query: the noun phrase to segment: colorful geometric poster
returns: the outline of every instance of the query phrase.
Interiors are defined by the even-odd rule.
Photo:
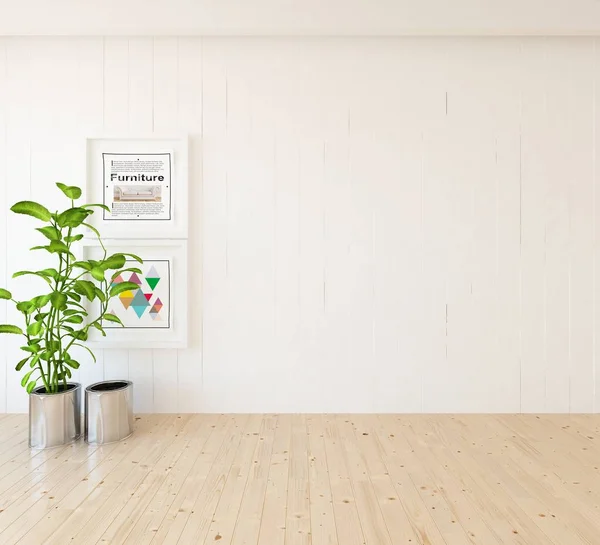
[[[125,291],[118,296],[111,300],[108,312],[117,316],[127,329],[170,329],[170,293],[171,289],[170,266],[169,260],[144,260],[143,266],[135,261],[127,261],[125,267],[141,269],[142,273],[126,272],[113,280],[113,284],[124,282],[132,282],[138,285],[138,289]],[[116,324],[106,321],[102,324],[104,328],[122,328]]]

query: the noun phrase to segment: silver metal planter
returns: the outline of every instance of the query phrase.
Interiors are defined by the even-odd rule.
[[[45,387],[41,386],[33,390],[29,397],[29,447],[37,449],[42,449],[65,445],[76,441],[81,435],[81,385],[77,383],[68,383],[66,391],[53,394],[45,393]]]
[[[113,380],[95,383],[87,387],[85,391],[85,441],[90,444],[103,444],[115,442],[129,437],[133,432],[133,382],[123,380]]]

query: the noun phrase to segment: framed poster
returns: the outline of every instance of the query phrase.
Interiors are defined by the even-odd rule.
[[[86,202],[105,204],[108,210],[98,208],[91,218],[91,224],[99,230],[104,238],[169,238],[174,239],[187,237],[188,167],[188,137],[165,137],[150,136],[133,138],[118,137],[87,138],[86,143]]]
[[[127,261],[124,268],[137,268],[142,272],[128,271],[113,279],[111,283],[132,282],[140,288],[123,292],[109,302],[108,312],[118,317],[125,327],[105,320],[103,326],[106,332],[106,338],[96,329],[90,329],[88,343],[94,346],[109,348],[184,348],[187,344],[187,325],[188,317],[187,298],[187,242],[174,240],[112,240],[103,242],[108,255],[121,252],[135,254],[144,260],[143,265],[132,259]],[[103,259],[104,251],[99,244],[87,240],[82,250],[84,259]],[[90,316],[96,316],[99,309],[99,302],[88,303]]]

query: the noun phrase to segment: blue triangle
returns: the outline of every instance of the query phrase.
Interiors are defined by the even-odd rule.
[[[131,305],[131,307],[136,313],[139,319],[142,315],[143,314],[146,308],[145,306],[137,306]]]

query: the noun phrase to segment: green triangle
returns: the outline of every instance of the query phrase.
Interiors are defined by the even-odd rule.
[[[146,282],[147,282],[151,289],[154,289],[159,282],[160,280],[160,278],[146,278]]]

